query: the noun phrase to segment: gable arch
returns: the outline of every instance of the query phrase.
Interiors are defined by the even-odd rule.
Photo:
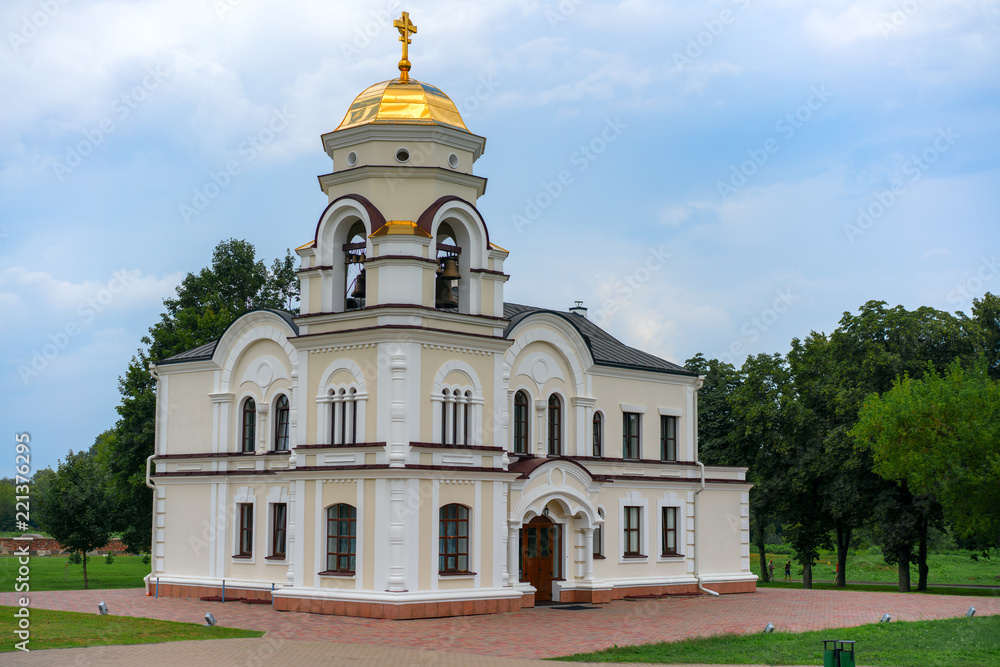
[[[330,384],[336,373],[342,370],[346,371],[353,376],[356,389],[360,393],[367,393],[366,388],[366,381],[362,370],[358,364],[350,359],[343,358],[331,362],[324,371],[319,382],[317,394],[318,397],[324,396],[332,388]]]
[[[532,322],[521,325],[510,334],[514,341],[505,354],[503,360],[513,368],[520,352],[528,345],[533,342],[544,342],[550,344],[560,355],[571,370],[573,376],[572,381],[577,396],[587,396],[584,372],[585,359],[589,363],[589,355],[584,356],[579,348],[570,344],[568,336],[560,337],[551,331]]]
[[[291,367],[292,382],[298,376],[299,352],[289,343],[289,338],[297,333],[282,316],[275,311],[267,310],[258,310],[247,313],[233,322],[220,339],[213,354],[213,360],[221,368],[218,390],[222,392],[229,392],[234,385],[239,383],[239,378],[233,378],[233,372],[245,349],[255,342],[262,340],[272,340],[282,348]]]
[[[318,265],[325,266],[334,265],[349,232],[354,223],[359,221],[364,225],[366,239],[385,224],[385,219],[381,212],[366,198],[357,194],[341,196],[329,203],[319,217],[314,237],[314,244],[317,254],[316,260]],[[371,257],[371,249],[369,240],[366,254]]]

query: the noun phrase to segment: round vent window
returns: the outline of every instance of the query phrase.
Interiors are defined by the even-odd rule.
[[[357,164],[358,157],[356,152],[352,151],[347,155],[347,162],[348,166],[352,167]]]
[[[409,151],[405,148],[400,148],[396,151],[395,156],[398,162],[404,163],[408,161],[410,157]]]
[[[453,153],[449,155],[448,162],[453,169],[457,169],[459,165],[459,157]]]

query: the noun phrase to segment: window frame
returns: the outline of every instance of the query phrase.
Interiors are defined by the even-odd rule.
[[[237,534],[238,539],[237,544],[237,553],[233,556],[236,558],[248,559],[253,557],[254,523],[254,503],[250,502],[242,502],[238,504],[239,520]]]
[[[661,557],[683,556],[678,550],[678,522],[680,515],[680,508],[675,506],[661,506]],[[668,547],[669,540],[667,536],[673,534],[674,549],[671,551]],[[673,527],[669,527],[668,516],[673,517]]]
[[[271,526],[270,555],[266,558],[278,560],[285,559],[287,554],[287,503],[270,503],[271,519]],[[279,508],[281,509],[280,522],[278,521],[279,517]],[[280,535],[280,540],[281,550],[278,549]]]
[[[290,402],[286,394],[279,394],[275,400],[274,435],[274,452],[283,452],[290,451]]]
[[[592,455],[596,458],[602,458],[604,450],[603,445],[604,418],[602,412],[596,411],[593,416],[592,421]]]
[[[604,550],[604,539],[603,535],[604,531],[604,523],[599,523],[594,527],[593,542],[593,549],[592,558],[605,559]],[[599,507],[598,510],[598,514],[601,519],[605,519],[605,514],[603,509]]]
[[[439,524],[438,537],[438,575],[475,574],[470,571],[471,555],[471,536],[470,507],[459,503],[451,503],[440,506],[438,520]],[[446,516],[453,507],[455,511],[455,517]],[[449,540],[454,540],[454,550],[449,550]],[[449,527],[454,524],[454,534],[448,535]],[[465,541],[465,551],[460,549],[462,539]],[[454,567],[448,567],[449,563],[453,558]],[[463,557],[465,568],[460,567]]]
[[[623,444],[622,457],[626,460],[641,460],[641,453],[642,413],[634,412],[623,412]],[[635,426],[635,433],[630,432],[630,424],[634,422]],[[635,456],[629,456],[631,446],[634,446],[634,450]]]
[[[562,413],[562,401],[558,394],[554,393],[549,396],[547,403],[547,454],[550,456],[562,456],[562,430],[563,426]]]
[[[519,454],[527,454],[530,441],[530,398],[525,390],[522,389],[515,392],[514,401],[514,428],[512,429],[513,443],[513,452]],[[523,441],[520,450],[518,447],[519,438],[518,433],[518,424],[523,425],[523,433],[521,437]],[[523,419],[518,418],[519,410],[523,411]],[[519,397],[523,399],[523,403],[519,405]]]
[[[347,503],[337,503],[326,508],[326,540],[326,557],[324,573],[347,575],[355,575],[357,562],[357,508]],[[341,540],[348,540],[348,551],[340,551]],[[342,507],[349,509],[348,516],[340,516]],[[337,550],[330,551],[330,542],[333,538]],[[347,567],[341,567],[341,558],[347,558]],[[336,534],[331,533],[331,524],[336,524]],[[341,529],[345,524],[348,529],[345,535]],[[332,556],[335,567],[330,568]],[[332,517],[335,510],[337,515]]]
[[[678,440],[677,433],[679,424],[677,416],[671,415],[660,415],[661,434],[660,453],[660,460],[664,462],[678,462]],[[668,435],[672,427],[672,436]],[[671,447],[673,456],[669,456]]]
[[[242,401],[241,415],[240,452],[244,454],[250,454],[256,452],[256,430],[257,412],[256,401],[252,396],[248,396]]]
[[[644,558],[647,556],[641,553],[642,545],[642,506],[634,505],[625,505],[624,510],[622,532],[623,541],[622,548],[623,556],[627,558]],[[630,534],[634,533],[636,549],[635,551],[629,550],[630,544]]]

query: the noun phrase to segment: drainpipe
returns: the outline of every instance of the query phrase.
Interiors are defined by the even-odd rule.
[[[155,490],[155,486],[151,481],[151,462],[155,455],[154,453],[146,458],[146,468],[145,483],[148,488]]]
[[[151,481],[151,462],[155,455],[155,437],[154,439],[154,453],[146,458],[146,468],[145,483],[148,488],[155,490],[155,486]],[[156,369],[155,364],[151,363],[149,365],[149,370],[150,374],[157,383],[160,379]]]
[[[703,385],[704,379],[699,377],[693,393],[693,409],[688,412],[693,415],[694,422],[693,426],[694,430],[695,463],[699,466],[700,472],[700,487],[695,491],[693,507],[696,534],[695,538],[694,553],[694,574],[697,581],[698,590],[704,593],[718,597],[719,593],[711,590],[704,587],[699,570],[699,561],[698,556],[699,552],[700,538],[697,534],[698,500],[699,494],[704,491],[706,486],[705,475],[705,465],[700,461],[698,453],[697,412],[697,391]]]

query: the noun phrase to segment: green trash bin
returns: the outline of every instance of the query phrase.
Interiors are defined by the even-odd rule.
[[[839,646],[837,650],[839,660],[838,667],[856,667],[855,650],[855,641],[851,640],[838,640]]]
[[[823,652],[823,667],[840,667],[838,658],[837,641],[835,640],[822,640],[824,645]]]

